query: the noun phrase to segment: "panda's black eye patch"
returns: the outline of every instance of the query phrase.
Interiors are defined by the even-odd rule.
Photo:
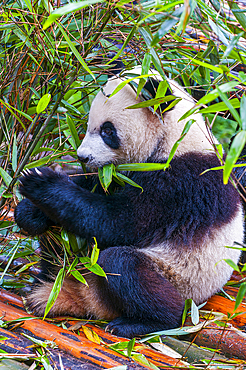
[[[100,134],[102,138],[107,145],[113,149],[118,149],[120,145],[120,140],[118,136],[117,135],[117,131],[113,124],[111,122],[107,121],[102,124],[100,128]]]

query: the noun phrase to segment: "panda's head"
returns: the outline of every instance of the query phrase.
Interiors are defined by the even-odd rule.
[[[167,111],[162,115],[162,119],[149,108],[127,109],[127,107],[134,105],[143,100],[139,96],[136,100],[136,93],[132,87],[128,84],[124,86],[121,90],[111,97],[109,96],[123,80],[118,77],[109,80],[102,90],[97,95],[92,103],[89,115],[87,130],[85,137],[77,152],[80,160],[92,168],[101,167],[106,164],[139,163],[144,162],[151,157],[155,160],[165,160],[168,156],[173,145],[179,139],[186,122],[182,121],[178,122],[179,118],[187,111],[194,106],[194,101],[177,83],[172,80],[168,80],[173,95],[182,98],[172,109]],[[189,132],[178,148],[176,155],[184,154],[185,152],[211,150],[212,146],[202,117],[199,114],[194,117],[192,115],[189,119],[193,118],[197,121],[192,126]],[[150,95],[153,95],[153,85],[155,89],[158,85],[158,80],[156,79],[150,90]],[[144,87],[148,89],[148,84]]]

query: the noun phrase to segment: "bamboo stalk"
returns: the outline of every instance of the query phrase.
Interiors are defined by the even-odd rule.
[[[42,320],[37,319],[23,311],[24,306],[21,298],[0,288],[0,316],[3,316],[3,319],[8,321],[26,317],[33,317],[33,320],[23,321],[22,328],[27,329],[35,335],[44,339],[53,341],[57,344],[59,348],[81,360],[89,361],[104,368],[108,368],[125,364],[130,365],[133,361],[106,347],[95,343],[87,339],[81,331],[79,335],[73,333]],[[184,366],[183,362],[151,349],[143,348],[139,352],[146,356],[152,362],[157,366]],[[90,326],[103,340],[109,338],[111,342],[128,341],[126,338],[120,338],[107,333],[102,329]],[[141,368],[148,368],[150,367],[141,364]],[[12,307],[11,305],[17,306],[18,308]]]

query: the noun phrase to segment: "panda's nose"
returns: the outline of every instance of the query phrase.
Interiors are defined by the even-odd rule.
[[[78,154],[78,157],[79,161],[83,163],[87,163],[89,160],[89,156],[84,156],[80,154],[79,156]]]

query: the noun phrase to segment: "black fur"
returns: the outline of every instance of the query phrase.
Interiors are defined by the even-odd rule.
[[[151,78],[148,78],[143,88],[143,96],[144,94],[144,90],[148,90],[147,91],[150,95],[151,96],[147,96],[147,100],[150,99],[151,99],[156,97],[157,90],[159,85],[159,81],[155,79],[150,77]],[[169,107],[169,105],[173,102],[171,101],[167,101],[167,102],[160,104],[160,111],[162,112]],[[171,89],[167,88],[165,96],[169,96],[172,95]],[[172,110],[173,108],[169,109]]]
[[[67,175],[55,172],[48,168],[33,169],[21,179],[20,193],[30,200],[24,200],[17,207],[15,212],[16,222],[29,232],[37,223],[37,215],[39,215],[40,227],[46,229],[48,223],[60,225],[66,230],[90,240],[95,236],[101,251],[99,263],[107,272],[120,275],[108,275],[108,281],[98,277],[98,294],[105,303],[115,306],[120,316],[109,325],[117,334],[130,337],[149,332],[177,326],[180,322],[184,303],[176,289],[161,275],[156,272],[150,259],[137,250],[161,241],[169,241],[173,244],[199,248],[199,242],[213,230],[229,222],[236,214],[240,200],[237,192],[231,184],[223,185],[221,171],[211,171],[201,175],[204,170],[219,165],[215,155],[205,155],[190,153],[173,159],[169,170],[150,172],[134,172],[129,174],[130,178],[143,187],[143,191],[128,184],[113,195],[102,194],[99,183],[95,193],[91,193],[95,181],[89,176],[75,179],[76,184]],[[28,210],[25,223],[21,222],[26,205]],[[43,277],[49,272],[43,270]],[[153,162],[154,158],[148,160]],[[37,213],[35,206],[39,209]]]
[[[107,121],[102,124],[100,128],[100,134],[102,138],[107,145],[113,149],[118,149],[120,145],[120,140],[117,134],[117,132],[113,124],[112,123]]]
[[[213,228],[218,227],[229,222],[236,212],[239,199],[237,192],[230,184],[223,185],[221,171],[211,171],[201,175],[204,170],[219,165],[216,156],[191,153],[173,159],[171,166],[167,171],[143,172],[132,172],[129,177],[143,187],[144,191],[134,187],[127,185],[111,196],[94,193],[77,185],[64,174],[57,173],[48,168],[41,168],[41,177],[32,169],[30,174],[21,179],[22,185],[19,191],[41,210],[51,220],[62,226],[68,231],[89,239],[96,237],[101,249],[121,245],[136,245],[139,249],[146,239],[155,239],[157,236],[163,240],[169,239],[184,243],[189,246],[194,237],[198,239],[202,238]],[[37,222],[30,214],[26,224],[31,225]],[[16,220],[19,225],[18,208],[23,206],[21,202],[16,211]]]
[[[145,255],[135,250],[131,247],[115,247],[104,250],[100,255],[99,263],[107,274],[108,281],[101,278],[98,287],[98,293],[104,303],[108,304],[109,308],[114,301],[114,309],[116,309],[122,316],[114,320],[107,326],[115,334],[122,336],[133,337],[137,334],[140,335],[163,329],[165,321],[165,328],[178,327],[181,323],[181,317],[183,309],[183,302],[179,294],[169,281],[155,271],[153,264]],[[168,296],[172,298],[169,300],[165,299]],[[109,273],[113,271],[115,275]]]

